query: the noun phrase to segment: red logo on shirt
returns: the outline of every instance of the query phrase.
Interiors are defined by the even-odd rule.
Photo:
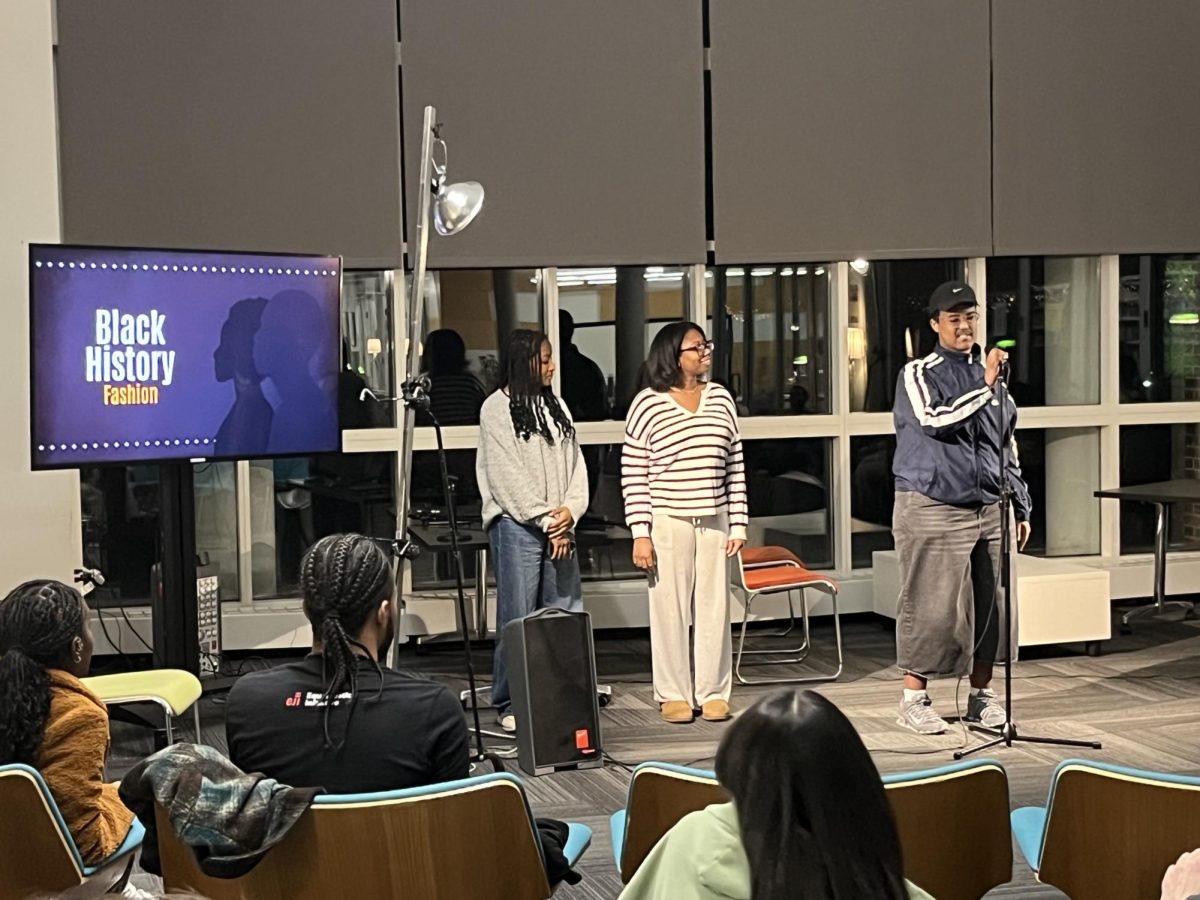
[[[302,696],[301,692],[296,692],[295,694],[285,700],[285,706],[290,707],[299,707],[302,703]]]

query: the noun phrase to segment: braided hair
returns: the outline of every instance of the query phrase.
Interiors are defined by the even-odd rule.
[[[358,648],[374,661],[380,680],[378,698],[383,690],[383,673],[378,661],[356,638],[369,618],[390,595],[392,590],[392,574],[388,557],[375,541],[358,534],[336,534],[321,539],[308,550],[301,563],[300,584],[306,614],[323,645],[322,670],[325,681],[323,725],[326,748],[333,747],[329,732],[329,711],[342,693],[350,693],[350,710],[347,719],[347,729],[358,699],[358,666],[353,648]]]
[[[575,436],[575,429],[552,388],[543,385],[541,367],[541,347],[548,339],[544,333],[527,329],[515,329],[510,334],[501,356],[501,375],[499,387],[508,393],[510,412],[515,432],[526,442],[536,433],[551,445],[555,443],[547,416],[552,420],[563,440],[572,440]]]
[[[36,765],[51,705],[51,690],[47,669],[68,666],[73,641],[83,635],[86,609],[82,596],[73,588],[54,580],[36,580],[24,583],[10,592],[0,604],[0,764],[20,763]]]

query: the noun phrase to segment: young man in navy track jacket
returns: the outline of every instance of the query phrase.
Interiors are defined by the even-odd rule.
[[[969,675],[971,688],[965,719],[991,727],[1002,726],[1006,717],[1000,700],[990,688],[994,660],[1005,657],[1010,636],[1002,633],[1004,595],[1000,587],[1001,514],[1000,453],[1006,453],[1017,549],[1023,548],[1030,535],[1030,494],[1019,467],[1013,436],[1017,411],[1008,394],[995,388],[1008,354],[996,347],[984,357],[975,339],[980,314],[973,289],[962,282],[945,282],[932,293],[929,310],[931,327],[938,335],[938,345],[929,356],[909,362],[899,374],[894,407],[897,447],[893,467],[896,495],[893,525],[901,582],[897,622],[897,664],[905,676],[898,723],[922,734],[942,734],[947,724],[934,708],[926,689],[929,677]]]

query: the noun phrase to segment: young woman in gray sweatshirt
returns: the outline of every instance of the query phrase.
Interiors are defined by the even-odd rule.
[[[574,529],[589,503],[587,471],[570,414],[551,386],[554,373],[551,345],[543,333],[519,328],[511,333],[502,354],[500,387],[483,402],[480,418],[481,434],[476,466],[484,527],[489,535],[497,592],[497,623],[492,694],[498,722],[506,732],[516,731],[515,718],[512,714],[503,631],[507,623],[549,606],[581,612],[582,594],[579,566],[574,550]]]

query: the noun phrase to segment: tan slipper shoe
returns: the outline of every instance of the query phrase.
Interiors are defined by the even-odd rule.
[[[714,722],[727,720],[732,717],[730,706],[726,701],[719,699],[709,701],[703,704],[702,711],[702,718],[706,721]]]
[[[685,724],[694,722],[694,714],[690,704],[683,701],[669,701],[661,704],[660,712],[664,721],[674,724]]]

